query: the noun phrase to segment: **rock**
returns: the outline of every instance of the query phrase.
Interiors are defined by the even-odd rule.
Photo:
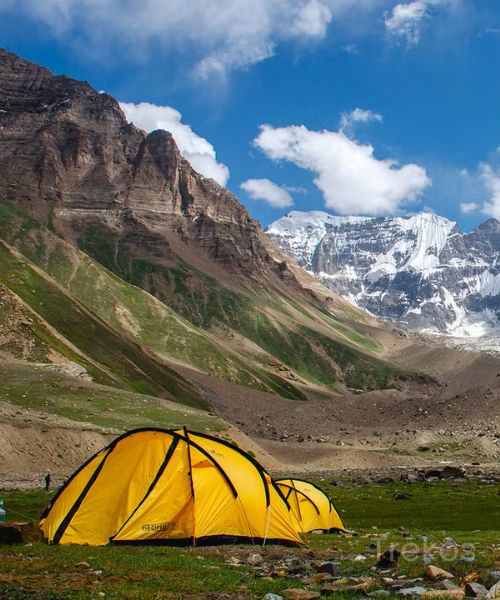
[[[421,581],[421,578],[411,578],[413,579],[405,578],[401,578],[399,579],[393,579],[386,583],[386,587],[391,591],[395,592],[405,588],[410,588],[415,587],[415,584]]]
[[[437,590],[444,590],[451,591],[455,590],[460,589],[462,589],[453,582],[448,580],[441,580],[432,586],[432,589]]]
[[[351,594],[356,592],[360,592],[366,594],[373,585],[373,582],[369,581],[365,581],[358,583],[345,583],[341,584],[337,582],[323,586],[320,591],[321,595],[340,594]]]
[[[474,571],[467,574],[460,579],[460,586],[465,587],[466,584],[471,583],[475,583],[477,582],[481,579],[480,574]]]
[[[263,558],[260,554],[255,553],[251,555],[246,559],[246,563],[250,566],[255,566],[259,565],[263,563]]]
[[[448,465],[443,468],[441,474],[441,478],[448,479],[460,479],[465,477],[466,473],[465,469],[461,467]]]
[[[490,575],[494,580],[500,580],[500,571],[496,570],[491,572]]]
[[[39,542],[43,540],[43,533],[37,524],[33,522],[23,523],[25,522],[0,522],[0,545],[4,544],[8,545],[26,543]]]
[[[353,559],[354,562],[362,562],[367,560],[367,557],[363,555],[359,554],[361,555],[356,555]]]
[[[76,564],[75,563],[75,568],[90,568],[91,565],[87,562],[86,561],[82,561]]]
[[[434,580],[447,579],[453,579],[454,575],[440,568],[430,564],[426,566],[425,571],[426,576],[430,579]]]
[[[485,597],[486,600],[496,600],[500,598],[500,581],[499,581],[490,589]]]
[[[475,598],[481,599],[485,598],[488,593],[488,589],[484,586],[476,582],[466,583],[465,590],[465,596]]]
[[[320,593],[298,588],[293,588],[291,589],[286,589],[282,591],[283,596],[288,600],[314,600],[320,597]]]
[[[400,556],[400,551],[396,549],[391,547],[380,555],[376,564],[377,568],[382,569],[387,569],[396,566],[398,560]]]
[[[416,586],[408,588],[403,588],[397,591],[398,595],[415,597],[417,596],[421,596],[427,591],[426,588],[419,586]]]
[[[386,590],[382,589],[381,589],[370,592],[368,595],[370,597],[381,597],[390,596],[390,592]]]
[[[335,577],[339,575],[339,564],[335,562],[331,561],[329,561],[322,563],[317,569],[318,573],[323,573],[328,574]]]
[[[457,587],[457,588],[450,590],[427,590],[420,596],[423,598],[442,597],[449,598],[453,598],[457,600],[460,600],[466,596],[463,589]]]
[[[261,600],[284,600],[283,596],[277,594],[271,593],[266,593],[262,598]]]

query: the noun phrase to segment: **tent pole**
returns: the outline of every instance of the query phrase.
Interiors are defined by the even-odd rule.
[[[195,547],[196,545],[196,538],[195,533],[196,533],[195,510],[195,496],[193,480],[192,473],[191,450],[190,445],[190,441],[188,431],[184,425],[183,429],[185,437],[187,443],[188,463],[188,474],[190,482],[190,486],[192,501],[192,511],[193,525],[192,546]]]

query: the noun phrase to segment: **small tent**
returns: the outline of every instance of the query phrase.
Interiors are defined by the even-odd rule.
[[[77,470],[60,490],[42,516],[41,527],[49,543],[102,545],[109,543],[168,543],[187,544],[239,542],[301,544],[292,510],[277,487],[262,467],[251,457],[232,444],[205,434],[148,428],[130,431],[96,454]]]
[[[313,484],[302,480],[294,479],[286,479],[276,481],[276,485],[278,486],[291,508],[298,522],[300,533],[307,533],[312,531],[321,530],[326,532],[341,531],[345,531],[345,527],[330,498],[320,489]]]

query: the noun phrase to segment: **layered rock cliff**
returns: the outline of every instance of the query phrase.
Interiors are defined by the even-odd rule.
[[[0,49],[0,173],[0,196],[19,203],[60,235],[72,239],[91,254],[98,252],[98,244],[112,243],[116,255],[119,246],[127,246],[129,254],[141,258],[145,251],[163,262],[173,258],[168,240],[171,233],[186,244],[185,251],[193,250],[233,270],[248,274],[264,269],[283,270],[282,260],[274,260],[266,247],[268,243],[259,226],[228,190],[198,174],[180,154],[172,136],[163,130],[148,134],[128,123],[117,101],[108,95],[95,91],[89,84],[61,76],[54,76],[45,69]],[[175,253],[183,252],[177,246]]]

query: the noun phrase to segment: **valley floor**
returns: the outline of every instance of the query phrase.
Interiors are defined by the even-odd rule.
[[[206,598],[215,600],[232,598],[242,600],[261,599],[268,591],[292,598],[286,590],[297,588],[323,592],[322,597],[345,598],[379,589],[395,594],[398,587],[422,587],[431,591],[442,586],[425,575],[425,563],[429,561],[451,573],[453,584],[465,586],[466,581],[476,581],[490,588],[500,577],[500,534],[499,485],[477,481],[458,482],[362,484],[332,480],[331,476],[317,481],[331,494],[348,527],[355,531],[355,535],[309,535],[304,548],[229,546],[194,548],[177,548],[146,546],[113,547],[51,546],[41,543],[0,547],[0,597],[11,600],[33,598],[43,600],[103,597],[113,599]],[[7,518],[19,518],[18,512],[35,519],[51,495],[40,491],[2,492],[7,509]],[[396,566],[382,572],[374,567],[379,553],[387,550],[391,543],[403,553]],[[322,560],[338,563],[338,574],[333,579],[315,574]],[[408,497],[403,500],[396,499],[399,493]]]

